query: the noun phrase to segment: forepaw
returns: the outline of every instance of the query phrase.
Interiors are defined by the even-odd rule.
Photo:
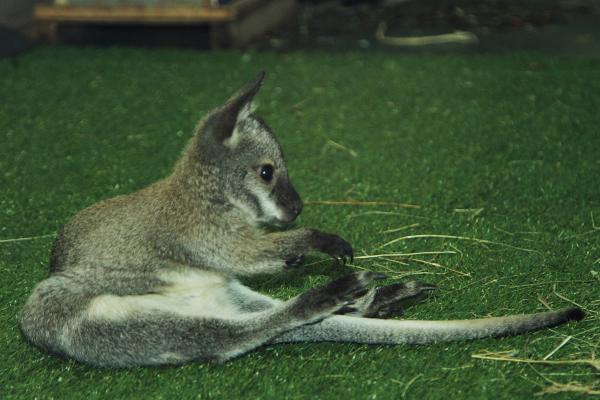
[[[353,261],[353,250],[351,245],[346,241],[337,235],[319,232],[314,239],[313,247],[324,253],[328,254],[344,265],[345,265],[348,260],[351,262]]]

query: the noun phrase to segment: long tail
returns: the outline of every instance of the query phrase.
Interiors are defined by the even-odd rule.
[[[559,325],[572,320],[581,320],[585,316],[582,310],[577,307],[554,311],[531,314],[464,320],[432,321],[412,320],[389,320],[353,317],[340,315],[328,318],[316,324],[306,325],[287,332],[271,340],[270,343],[309,342],[321,342],[325,341],[379,344],[423,344],[437,342],[463,340],[514,335]]]

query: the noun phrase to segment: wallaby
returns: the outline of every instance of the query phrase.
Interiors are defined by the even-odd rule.
[[[434,290],[434,285],[416,282],[369,288],[370,283],[384,276],[373,272],[360,272],[348,275],[286,301],[281,301],[256,292],[241,284],[236,277],[262,273],[275,273],[300,264],[306,252],[315,251],[327,253],[343,263],[353,257],[352,246],[337,235],[306,228],[288,230],[274,229],[288,226],[302,210],[303,203],[290,181],[280,146],[265,122],[254,113],[252,102],[264,79],[263,72],[222,105],[204,118],[169,176],[137,192],[99,202],[75,215],[58,234],[50,258],[50,276],[36,287],[22,310],[21,327],[26,338],[46,351],[98,366],[128,367],[144,365],[177,364],[197,360],[225,361],[263,345],[286,342],[331,341],[380,344],[425,343],[515,334],[553,326],[583,318],[583,312],[576,308],[534,314],[472,320],[426,321],[379,319],[395,313],[407,301]]]

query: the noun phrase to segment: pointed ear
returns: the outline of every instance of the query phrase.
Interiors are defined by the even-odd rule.
[[[246,116],[252,112],[252,108],[251,101],[259,90],[265,77],[265,73],[261,71],[254,80],[250,81],[228,100],[223,106],[218,109],[210,116],[205,125],[205,134],[208,134],[221,143],[230,138],[233,133],[236,124],[240,117]]]

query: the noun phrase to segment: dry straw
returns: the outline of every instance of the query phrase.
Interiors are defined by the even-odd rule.
[[[515,352],[513,349],[508,351],[502,351],[498,352],[486,351],[472,355],[473,358],[488,360],[507,362],[532,364],[555,365],[575,365],[590,366],[599,371],[600,371],[600,360],[598,360],[593,358],[587,359],[553,360],[543,359],[521,358],[512,356]]]
[[[413,204],[392,202],[380,201],[370,201],[348,200],[307,200],[304,204],[311,205],[340,205],[363,206],[392,206],[404,208],[408,208],[417,209],[421,206]]]
[[[57,234],[54,233],[50,233],[52,234],[47,234],[38,236],[26,237],[16,238],[4,239],[0,239],[0,244],[7,243],[11,243],[24,241],[28,241],[46,238],[53,237]]]

